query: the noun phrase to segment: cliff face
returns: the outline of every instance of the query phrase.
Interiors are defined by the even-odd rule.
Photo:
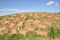
[[[12,35],[12,34],[21,34],[25,36],[27,35],[27,33],[30,33],[29,35],[33,35],[36,34],[34,37],[36,36],[37,37],[36,35],[40,35],[41,37],[44,37],[45,39],[42,39],[40,37],[37,39],[36,40],[40,40],[40,39],[42,40],[45,40],[46,39],[46,40],[48,40],[48,37],[52,36],[51,35],[49,36],[49,33],[51,33],[52,32],[53,36],[55,35],[55,39],[56,37],[60,37],[60,14],[59,13],[47,13],[47,12],[26,12],[21,14],[13,14],[13,15],[2,16],[0,17],[0,35],[8,34],[7,35]],[[31,40],[35,40],[31,38]],[[30,39],[26,39],[26,40],[30,40]],[[30,37],[30,36],[27,36]],[[25,39],[22,39],[25,40]],[[31,34],[31,33],[33,33]],[[52,31],[51,30],[52,30]],[[53,32],[54,31],[54,32]],[[58,34],[58,35],[57,35]],[[17,39],[18,39],[18,38]],[[39,38],[40,38],[40,39]],[[47,39],[46,38],[47,38]]]

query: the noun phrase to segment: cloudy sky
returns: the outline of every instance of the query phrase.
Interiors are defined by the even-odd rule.
[[[60,0],[0,0],[0,15],[6,15],[15,13],[20,12],[27,12],[25,11],[31,12],[29,11],[38,12],[60,12]]]

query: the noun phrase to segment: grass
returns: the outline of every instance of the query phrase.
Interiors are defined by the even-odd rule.
[[[35,31],[40,29],[38,28],[40,27],[35,27],[34,31],[35,29]]]
[[[25,29],[26,25],[25,27],[25,24],[22,25],[22,30]]]
[[[0,40],[25,40],[25,38],[23,34],[13,34],[11,35],[7,35],[3,36],[5,35],[0,35]]]
[[[60,29],[55,29],[54,34],[55,32],[55,37],[60,37]]]
[[[0,16],[0,20],[4,19],[3,18],[3,16]]]
[[[26,38],[28,38],[28,40],[37,40],[41,38],[42,36],[35,33],[37,32],[35,32],[30,31],[26,33]]]
[[[59,37],[60,39],[60,29],[56,28],[53,27],[55,26],[51,27],[50,26],[49,30],[48,34],[47,34],[49,38],[49,40],[53,39],[54,40],[54,39]]]
[[[31,17],[29,14],[24,15],[26,16],[26,20],[34,19],[32,15]]]
[[[60,29],[57,29],[59,27],[60,28],[60,21],[57,21],[54,19],[54,14],[52,18],[48,18],[47,16],[49,16],[50,14],[45,16],[45,17],[41,17],[41,15],[40,14],[36,16],[40,16],[40,18],[36,18],[36,19],[34,18],[34,15],[32,16],[29,15],[29,14],[24,15],[23,18],[20,17],[20,15],[13,16],[13,15],[12,16],[10,15],[10,16],[7,16],[6,17],[5,16],[3,17],[3,16],[0,16],[0,20],[4,19],[5,17],[6,21],[10,21],[8,26],[8,24],[2,24],[2,23],[0,23],[0,28],[4,27],[5,25],[7,29],[7,31],[6,30],[2,30],[1,32],[5,33],[3,35],[0,35],[0,40],[27,40],[28,39],[28,40],[41,40],[41,38],[43,37],[43,35],[40,35],[35,32],[37,30],[38,31],[38,30],[45,31],[45,29],[42,28],[40,28],[40,26],[38,25],[33,23],[33,22],[35,22],[35,20],[38,20],[41,21],[42,24],[44,24],[43,21],[46,20],[52,23],[52,25],[51,25],[50,26],[48,25],[48,26],[46,24],[47,28],[46,29],[48,31],[49,31],[48,34],[47,34],[48,36],[47,36],[49,38],[50,36],[52,39],[53,37],[60,37]],[[22,27],[20,27],[20,29],[22,29],[22,30],[25,29],[25,24],[24,24],[26,20],[28,21],[29,20],[33,19],[34,21],[29,23],[30,26],[33,27],[35,31],[32,32],[32,31],[29,31],[26,33],[26,35],[23,35],[23,34],[19,33],[20,30],[19,30],[19,28],[17,28],[18,27],[19,21],[23,21],[23,24]],[[12,34],[11,35],[9,34],[10,32],[9,32],[11,29],[9,29],[10,26],[9,27],[10,23],[14,23],[15,24],[14,27],[16,30],[17,31],[17,34]],[[15,22],[14,22],[15,19],[20,19]],[[8,19],[13,17],[14,19]],[[49,28],[49,27],[53,27],[53,28]],[[58,13],[59,16],[59,13]],[[26,16],[26,19],[25,16]],[[25,18],[25,19],[24,18]],[[3,20],[4,21],[4,20]],[[4,23],[4,22],[3,22]],[[28,25],[28,24],[27,24]],[[38,27],[39,26],[39,27]]]
[[[22,34],[17,34],[5,35],[0,35],[0,40],[28,40],[26,39],[31,40],[37,40],[41,38],[42,36],[35,33],[37,32],[28,31],[30,32],[27,32],[25,36]]]

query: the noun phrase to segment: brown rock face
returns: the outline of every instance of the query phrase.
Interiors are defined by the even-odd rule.
[[[60,14],[59,13],[55,13],[41,12],[24,12],[26,13],[16,14],[4,16],[1,16],[0,19],[0,35],[7,34],[17,34],[22,33],[20,34],[26,35],[26,33],[30,31],[35,32],[37,33],[35,34],[41,35],[47,38],[48,38],[48,33],[50,29],[48,28],[53,27],[56,29],[60,29]],[[42,40],[43,40],[43,39],[42,38]],[[46,38],[46,40],[47,40],[47,39]],[[58,40],[58,39],[57,38],[57,40]]]

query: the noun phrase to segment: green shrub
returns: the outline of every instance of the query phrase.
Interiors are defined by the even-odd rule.
[[[4,19],[3,18],[3,16],[0,16],[0,20]]]
[[[35,29],[35,31],[40,29],[38,28],[40,27],[35,27],[34,31]]]
[[[54,32],[54,28],[52,27],[50,27],[50,30],[47,35],[48,35],[49,39],[49,40],[53,39],[54,40],[55,35]]]
[[[26,33],[26,38],[28,38],[28,40],[39,40],[42,36],[35,33],[37,32],[35,32],[30,31]]]
[[[10,35],[0,35],[0,40],[26,40],[23,34],[12,34]]]

